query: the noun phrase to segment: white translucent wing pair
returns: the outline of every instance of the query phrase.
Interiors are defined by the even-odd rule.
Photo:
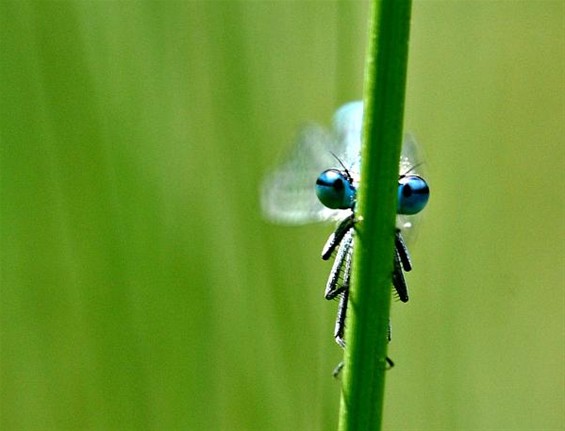
[[[325,208],[319,201],[314,191],[315,181],[322,171],[331,168],[343,169],[342,163],[357,181],[360,170],[360,155],[363,106],[361,101],[348,103],[337,110],[334,116],[331,131],[313,124],[303,128],[298,136],[295,144],[288,155],[278,167],[267,175],[262,185],[261,194],[261,205],[264,216],[271,221],[282,224],[295,225],[331,220],[338,220],[344,217],[348,211]],[[402,153],[399,165],[399,174],[411,173],[416,175],[419,165],[418,148],[411,135],[406,134],[404,138]],[[412,224],[407,220],[415,216],[398,216],[398,226],[404,229],[409,228]]]

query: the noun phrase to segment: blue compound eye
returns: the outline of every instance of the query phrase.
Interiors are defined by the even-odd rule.
[[[317,179],[315,187],[317,197],[323,205],[331,209],[346,209],[353,208],[355,200],[356,190],[351,182],[351,178],[347,172],[334,169],[330,169],[321,173]]]
[[[416,175],[408,175],[402,176],[399,180],[398,191],[398,203],[397,214],[412,215],[421,211],[426,205],[428,201],[430,192],[427,182],[422,178]]]

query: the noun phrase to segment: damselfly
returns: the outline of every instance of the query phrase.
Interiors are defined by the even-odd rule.
[[[266,218],[278,223],[295,225],[330,220],[338,221],[337,227],[328,239],[322,251],[322,259],[327,260],[338,250],[325,288],[325,298],[329,300],[340,297],[334,335],[337,343],[344,348],[344,332],[350,284],[352,256],[355,239],[354,235],[356,194],[360,173],[360,149],[363,108],[362,102],[351,102],[338,109],[335,114],[331,131],[317,125],[310,125],[302,129],[290,154],[279,167],[267,175],[262,186],[261,195],[262,210]],[[418,149],[412,135],[406,134],[404,140],[399,166],[397,221],[395,236],[395,248],[392,284],[400,301],[408,302],[408,293],[404,273],[411,270],[412,266],[404,237],[412,228],[415,216],[426,206],[429,196],[429,186],[418,172],[421,164],[418,155]]]

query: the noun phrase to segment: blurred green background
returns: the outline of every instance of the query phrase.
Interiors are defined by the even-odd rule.
[[[1,2],[1,85],[1,306],[0,429],[6,430],[336,430],[340,385],[330,374],[343,354],[331,338],[336,305],[321,297],[329,266],[318,254],[332,226],[318,224],[291,229],[262,222],[257,194],[262,177],[291,144],[296,128],[309,119],[327,124],[338,105],[361,97],[368,5],[360,2]],[[424,145],[432,194],[413,252],[415,270],[409,276],[411,302],[393,304],[393,338],[389,353],[398,365],[387,375],[385,421],[386,430],[561,430],[565,428],[564,211],[563,181],[565,120],[565,7],[562,1],[418,1],[414,3],[405,124]]]

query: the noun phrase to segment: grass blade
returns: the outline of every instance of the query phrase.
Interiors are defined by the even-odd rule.
[[[347,343],[339,427],[341,431],[380,429],[383,409],[388,327],[390,304],[398,171],[398,163],[401,147],[411,5],[411,0],[375,0],[373,3],[365,77],[362,175],[357,205],[358,218],[354,262],[354,270],[348,314]]]

